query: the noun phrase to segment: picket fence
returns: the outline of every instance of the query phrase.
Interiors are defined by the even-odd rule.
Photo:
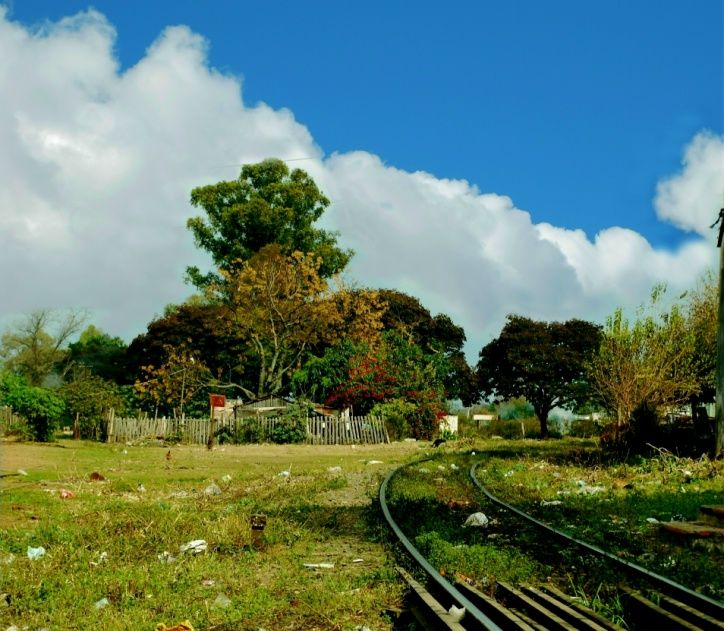
[[[142,439],[179,440],[184,443],[193,444],[207,444],[212,423],[209,419],[199,419],[159,418],[155,419],[117,418],[111,414],[107,419],[108,442],[128,442]],[[390,443],[383,418],[364,416],[352,417],[308,417],[306,421],[306,437],[303,443],[319,445],[359,444],[371,444]],[[279,425],[288,420],[276,417],[247,417],[236,419],[232,418],[213,420],[213,430],[215,434],[222,428],[228,428],[231,435],[242,433],[246,430],[253,430],[254,437],[263,442],[270,441]]]
[[[25,419],[14,413],[10,407],[2,407],[0,410],[0,436],[3,436],[14,429],[25,426],[26,422]]]

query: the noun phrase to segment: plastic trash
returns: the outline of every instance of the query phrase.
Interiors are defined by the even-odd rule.
[[[302,566],[309,569],[332,569],[336,566],[334,563],[306,563]]]
[[[213,607],[222,608],[227,608],[233,603],[224,593],[219,593],[214,601],[212,605]]]
[[[109,605],[110,604],[109,599],[105,597],[95,602],[94,607],[97,609],[101,609]]]
[[[292,473],[288,470],[284,470],[278,473],[279,478],[280,477],[289,477],[291,474]]]
[[[141,483],[137,485],[137,491],[141,493],[145,493],[146,491],[146,490],[145,486]]]
[[[28,472],[23,469],[18,469],[17,472],[19,475],[24,476],[28,476]]]
[[[206,579],[202,580],[201,584],[206,587],[211,587],[215,585],[216,581],[212,579]]]
[[[370,460],[365,464],[372,465],[381,464],[384,462],[377,460]]]
[[[108,556],[108,552],[104,551],[99,554],[98,559],[97,561],[91,561],[90,564],[92,566],[97,566],[106,561],[107,561]]]
[[[232,480],[232,476],[228,474],[225,474],[221,479],[222,482],[227,483],[231,482]]]
[[[177,558],[167,551],[163,551],[163,552],[157,555],[159,560],[164,563],[165,563],[169,564],[174,562],[178,559]]]
[[[658,519],[651,517],[646,519],[646,522],[651,524],[655,524],[660,523]]]
[[[489,519],[483,512],[477,512],[470,515],[466,520],[463,527],[486,527],[490,524]]]
[[[204,491],[205,495],[209,496],[213,496],[220,495],[222,492],[221,488],[215,483],[211,483],[210,485],[206,487]]]
[[[446,471],[446,467],[443,465],[438,465],[437,469],[440,471]]]
[[[450,469],[455,471],[459,470],[459,468],[455,463],[451,463],[450,465]]]
[[[172,627],[168,627],[163,623],[159,623],[154,627],[154,631],[194,631],[190,621],[186,620]]]
[[[200,539],[198,540],[193,540],[187,543],[180,546],[180,551],[182,554],[189,553],[194,554],[198,554],[206,551],[208,547],[208,543],[204,540]]]
[[[333,467],[330,467],[326,470],[330,473],[342,473],[342,467],[338,466],[331,466]]]
[[[452,619],[453,622],[460,622],[464,618],[466,611],[465,607],[460,608],[454,605],[451,605],[450,610],[449,608],[448,613]]]
[[[37,560],[43,557],[46,553],[46,549],[43,546],[35,547],[27,546],[27,555],[30,560]]]
[[[558,500],[553,500],[549,501],[543,500],[540,503],[541,506],[557,506],[562,504],[562,501]]]

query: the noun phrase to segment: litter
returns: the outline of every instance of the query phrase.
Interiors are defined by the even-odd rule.
[[[169,497],[176,498],[184,498],[188,497],[189,493],[187,491],[181,490],[171,493]]]
[[[476,454],[475,450],[474,452],[473,450],[471,453],[472,456],[475,456]]]
[[[490,524],[489,519],[483,512],[477,512],[470,515],[466,520],[463,527],[486,527]]]
[[[207,550],[208,546],[207,542],[204,540],[198,539],[200,540],[193,540],[187,543],[180,546],[180,551],[183,555],[185,553],[198,554]]]
[[[378,460],[368,460],[366,464],[370,465],[383,464],[383,462]]]
[[[459,469],[459,468],[455,463],[451,463],[450,465],[450,469],[455,471]]]
[[[438,465],[437,469],[441,471],[446,471],[446,467],[443,465]]]
[[[350,561],[353,563],[363,563],[364,561],[365,560],[361,558],[357,558]]]
[[[28,472],[23,469],[18,469],[17,472],[19,475],[24,476],[28,476]]]
[[[418,469],[419,472],[424,474],[428,474],[430,472],[429,469],[425,468],[426,467],[422,467]]]
[[[210,587],[215,585],[215,580],[211,579],[204,579],[201,584],[206,587]]]
[[[164,623],[160,623],[155,626],[154,631],[194,631],[190,621],[186,620],[172,627],[167,627]]]
[[[562,501],[558,500],[553,500],[549,501],[543,500],[540,503],[541,506],[557,506],[562,504]]]
[[[70,499],[75,497],[75,493],[69,490],[65,489],[61,489],[60,491],[60,495],[61,499]]]
[[[172,555],[171,554],[171,553],[167,551],[163,551],[162,553],[158,554],[158,558],[161,562],[169,564],[174,562],[178,559]]]
[[[655,518],[651,517],[649,518],[647,518],[646,521],[651,524],[655,524],[659,523],[659,520]]]
[[[106,561],[107,561],[108,556],[108,552],[104,551],[100,553],[100,554],[97,561],[91,561],[90,564],[92,566],[97,566]]]
[[[35,547],[28,546],[27,551],[27,555],[30,560],[37,560],[43,557],[46,553],[45,548],[41,546]]]
[[[340,473],[342,472],[342,468],[339,466],[332,466],[334,467],[330,467],[326,470],[330,473]]]
[[[141,493],[145,493],[146,492],[146,488],[145,487],[142,483],[137,485],[137,491]]]
[[[224,593],[219,593],[216,598],[212,605],[214,607],[223,608],[227,608],[233,603]]]
[[[216,484],[215,483],[212,483],[204,489],[204,494],[210,496],[220,495],[222,492],[221,488]]]
[[[504,474],[504,477],[511,477],[515,474],[514,473],[511,469]]]
[[[333,563],[306,563],[302,566],[309,569],[333,569],[336,565]]]
[[[105,597],[95,602],[94,607],[97,609],[101,609],[109,605],[110,603],[108,599],[109,598],[105,598]]]
[[[448,612],[453,622],[460,622],[463,618],[465,616],[466,610],[464,607],[460,608],[452,604]]]
[[[277,475],[280,477],[289,477],[291,474],[292,473],[288,470],[283,470]]]
[[[232,480],[232,476],[228,474],[225,474],[221,479],[222,482],[227,483],[231,482]]]

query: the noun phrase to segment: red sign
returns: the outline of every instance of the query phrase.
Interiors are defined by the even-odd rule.
[[[211,394],[210,397],[210,404],[211,408],[224,408],[226,404],[226,400],[225,395]]]

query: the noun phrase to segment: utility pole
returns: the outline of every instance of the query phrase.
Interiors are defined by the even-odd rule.
[[[714,438],[712,453],[713,458],[720,457],[724,452],[724,296],[723,292],[724,282],[724,247],[722,247],[722,240],[724,236],[724,207],[719,212],[718,218],[711,228],[719,224],[717,246],[720,252],[718,321],[717,336],[716,371],[716,396]]]

